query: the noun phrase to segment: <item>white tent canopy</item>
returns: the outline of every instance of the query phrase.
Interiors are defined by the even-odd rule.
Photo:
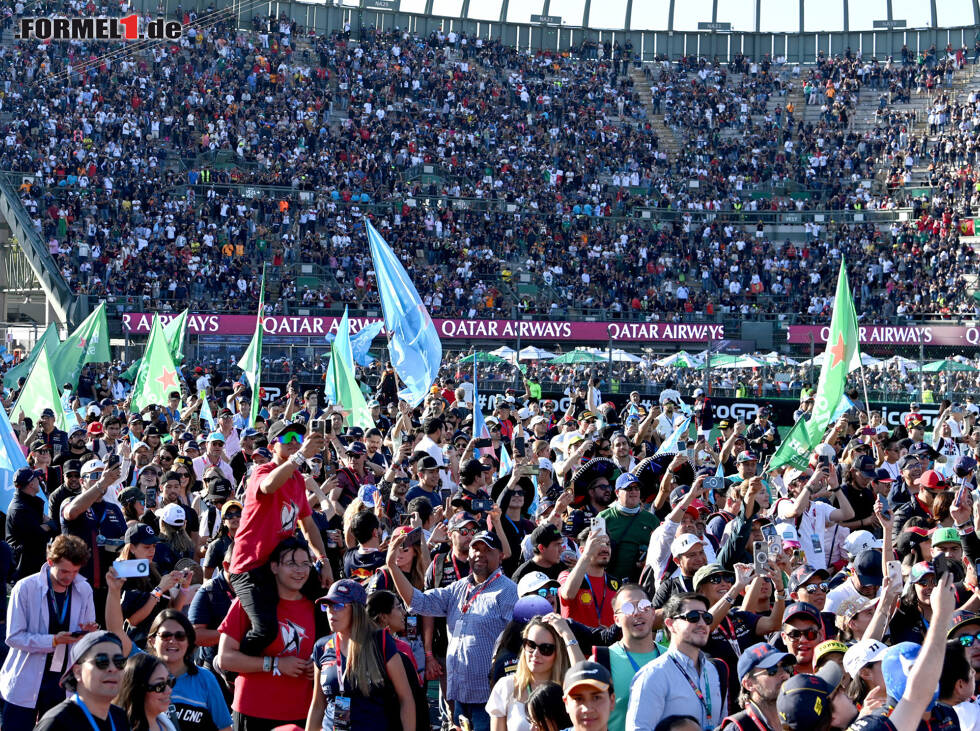
[[[529,346],[522,349],[519,354],[519,360],[549,360],[557,356],[556,354],[546,350],[532,346]],[[498,354],[495,350],[493,354]]]
[[[800,366],[805,367],[813,366],[816,367],[822,367],[826,353],[821,353],[810,360],[804,361],[799,364]],[[861,357],[861,363],[866,367],[874,367],[881,363],[882,361],[862,352]]]

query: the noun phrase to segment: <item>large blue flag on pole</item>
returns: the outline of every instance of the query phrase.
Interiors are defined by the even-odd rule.
[[[480,404],[478,390],[477,367],[477,359],[474,357],[473,370],[473,430],[472,434],[475,439],[489,439],[490,436]],[[477,450],[477,457],[481,456],[485,453],[479,447]],[[487,455],[495,451],[491,448],[486,450]]]
[[[9,508],[9,504],[14,494],[14,476],[18,469],[29,467],[28,463],[21,449],[6,412],[0,406],[0,511],[7,513]],[[38,496],[46,503],[46,497],[42,489]]]
[[[412,408],[421,403],[437,377],[442,357],[442,348],[437,331],[413,284],[395,254],[369,221],[365,220],[372,259],[386,327],[389,333],[389,349],[392,365],[405,387],[399,394]]]

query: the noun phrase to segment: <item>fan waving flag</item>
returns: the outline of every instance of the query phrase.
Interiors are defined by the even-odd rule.
[[[799,469],[807,469],[811,451],[810,436],[807,427],[808,422],[801,418],[786,435],[767,467],[767,471],[774,471],[787,463]]]
[[[0,511],[6,514],[9,510],[9,505],[15,491],[14,478],[16,471],[29,466],[5,411],[0,406]],[[43,491],[39,491],[38,496],[46,504],[46,497]]]
[[[29,354],[16,365],[6,371],[2,377],[4,385],[9,388],[15,389],[21,377],[27,378],[35,361],[43,349],[50,359],[60,344],[57,326],[51,322],[34,345]]]
[[[88,363],[110,362],[109,338],[105,303],[103,301],[57,349],[51,359],[51,368],[59,388],[69,382],[75,390],[83,366]]]
[[[260,405],[261,371],[261,358],[263,331],[264,291],[265,270],[263,266],[263,271],[260,289],[260,295],[255,330],[250,344],[237,365],[242,369],[251,389],[250,425],[254,425],[258,414]]]
[[[691,418],[689,416],[684,418],[682,422],[668,438],[661,445],[656,454],[661,454],[671,452],[677,452],[679,443],[682,438],[686,439],[688,435]]]
[[[384,314],[385,325],[389,335],[389,349],[392,365],[405,387],[399,394],[412,408],[421,403],[437,377],[442,357],[442,347],[435,327],[406,271],[394,253],[370,222],[365,220],[378,290]]]
[[[845,263],[842,256],[829,334],[818,384],[812,416],[806,424],[811,448],[823,440],[824,432],[844,394],[847,376],[850,371],[861,367],[857,319],[846,272]]]
[[[350,341],[348,312],[345,306],[345,312],[338,326],[337,335],[331,347],[331,362],[328,371],[332,378],[332,385],[337,404],[342,405],[347,414],[344,420],[348,426],[357,426],[367,430],[375,427],[371,412],[356,381],[353,358]]]
[[[131,410],[138,413],[151,404],[166,405],[170,392],[180,392],[179,374],[173,360],[159,317],[155,315],[141,364],[133,384]]]
[[[199,394],[199,398],[201,402],[200,411],[201,418],[208,424],[210,431],[214,431],[217,430],[217,424],[210,407],[206,391],[201,390]]]
[[[477,366],[477,359],[474,357],[473,369],[473,439],[490,439],[490,435],[480,404],[478,391]],[[496,454],[492,447],[490,448],[476,449],[478,458],[484,454]]]

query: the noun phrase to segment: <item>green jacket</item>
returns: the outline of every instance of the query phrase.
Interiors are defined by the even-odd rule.
[[[615,504],[598,514],[606,520],[606,531],[611,541],[611,556],[610,563],[606,570],[609,575],[619,578],[624,582],[634,582],[638,581],[642,566],[637,565],[640,558],[647,551],[651,534],[660,522],[659,518],[642,508],[639,513],[631,515],[621,512]]]

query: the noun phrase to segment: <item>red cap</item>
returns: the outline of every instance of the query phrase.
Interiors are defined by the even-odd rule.
[[[103,429],[103,425],[99,422],[94,422],[89,424],[87,428],[87,434],[102,434],[104,430]]]
[[[930,490],[942,490],[947,489],[950,485],[944,476],[940,473],[934,470],[927,470],[916,480],[916,484],[925,489]]]

